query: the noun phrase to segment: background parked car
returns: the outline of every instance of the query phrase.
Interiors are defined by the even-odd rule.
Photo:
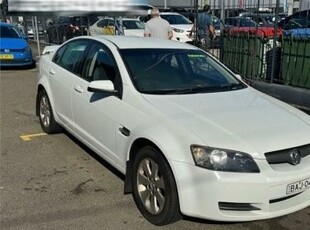
[[[189,35],[193,27],[193,24],[189,19],[182,15],[178,13],[174,12],[160,12],[160,17],[168,21],[171,26],[173,30],[173,35],[172,40],[180,41],[181,42],[192,42],[193,39]]]
[[[99,20],[93,24],[90,28],[90,35],[106,35],[123,34],[127,36],[143,36],[144,34],[144,23],[139,20],[140,19],[128,18],[122,18],[122,30],[121,28],[121,24],[120,19],[115,20],[112,18],[105,18]]]
[[[278,24],[279,27],[285,30],[294,29],[306,28],[310,28],[310,9],[306,10],[304,10],[302,11],[296,12],[293,14],[280,21]]]
[[[230,28],[233,27],[254,27],[258,26],[256,22],[248,18],[242,17],[228,17],[230,18],[225,18],[224,22],[225,26]]]
[[[269,27],[273,27],[275,22],[276,24],[279,20],[280,22],[280,17],[276,17],[276,15],[274,14],[244,14],[243,17],[250,19],[254,21],[259,25],[257,26]]]
[[[46,30],[49,44],[50,43],[60,44],[69,39],[77,36],[86,35],[88,34],[88,27],[98,20],[98,18],[94,16],[95,17],[87,17],[74,16],[70,17],[59,17],[54,20],[49,22],[47,27]]]
[[[31,49],[28,43],[27,43],[25,35],[22,35],[19,29],[11,24],[4,23],[0,22],[0,59],[0,67],[19,66],[27,66],[32,67],[35,63],[33,60],[32,53]]]
[[[33,25],[28,25],[27,28],[27,35],[29,39],[35,39],[36,33],[36,29],[31,26]],[[38,25],[38,31],[39,39],[44,37],[44,30],[42,25]]]

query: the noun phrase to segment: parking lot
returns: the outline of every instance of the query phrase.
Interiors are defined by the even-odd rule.
[[[123,177],[107,163],[67,133],[52,135],[45,135],[40,128],[39,120],[35,115],[35,105],[37,69],[19,69],[17,70],[1,70],[0,77],[1,140],[0,147],[1,151],[0,164],[1,179],[0,183],[1,201],[1,229],[129,229],[159,229],[146,221],[139,212],[131,195],[123,195]],[[185,217],[184,219],[176,223],[160,228],[167,229],[250,229],[254,230],[283,229],[307,229],[310,224],[310,207],[296,213],[278,218],[246,223],[220,223]]]

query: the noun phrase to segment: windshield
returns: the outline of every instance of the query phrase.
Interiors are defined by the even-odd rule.
[[[124,27],[124,29],[144,29],[144,23],[140,22],[142,21],[134,20],[123,20],[122,23]],[[119,25],[119,20],[118,23]]]
[[[0,29],[1,27],[0,36],[2,38],[20,38],[21,36],[20,34],[15,27],[11,26],[1,26]]]
[[[245,87],[245,85],[239,81],[219,64],[204,52],[200,50],[162,49],[124,49],[120,51],[131,76],[133,83],[138,91],[142,93],[153,94],[179,94],[202,93],[224,91],[235,90],[240,89]]]
[[[192,24],[192,22],[188,19],[182,15],[167,14],[163,14],[161,15],[160,16],[160,17],[168,21],[169,23],[169,24],[173,25],[188,24]]]
[[[250,19],[245,18],[241,18],[243,19],[240,19],[239,26],[242,27],[255,27],[257,26],[256,22]]]

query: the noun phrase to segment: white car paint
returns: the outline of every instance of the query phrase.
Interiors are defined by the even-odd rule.
[[[271,165],[266,160],[265,153],[294,148],[310,144],[310,116],[284,103],[259,92],[249,86],[239,90],[197,94],[161,95],[146,94],[138,92],[132,81],[118,49],[180,49],[196,50],[196,48],[182,43],[150,38],[140,38],[117,36],[108,36],[104,37],[82,37],[73,39],[89,39],[103,43],[109,48],[114,57],[122,77],[123,93],[122,99],[112,96],[103,98],[88,91],[89,83],[58,67],[54,77],[49,74],[56,65],[50,61],[53,56],[50,46],[48,55],[43,55],[40,61],[40,70],[38,85],[43,86],[49,96],[57,122],[64,126],[75,136],[118,169],[125,174],[131,146],[137,138],[145,138],[152,142],[161,150],[171,167],[177,186],[181,213],[186,215],[221,221],[245,221],[277,217],[310,206],[310,188],[292,197],[285,193],[289,184],[310,178],[310,155],[303,157],[300,164],[295,166],[285,163]],[[261,173],[239,173],[215,171],[196,166],[190,148],[192,144],[235,150],[251,154]],[[254,211],[224,210],[219,208],[219,202],[230,203],[246,203],[258,209]],[[126,127],[130,130],[131,136],[125,137],[118,132],[121,127]],[[54,81],[62,81],[63,88],[53,87]],[[71,104],[64,103],[66,97]],[[230,71],[223,66],[223,71]],[[73,80],[60,80],[64,78]]]

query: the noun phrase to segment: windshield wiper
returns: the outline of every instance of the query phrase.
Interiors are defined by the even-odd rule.
[[[229,83],[231,84],[215,85],[211,86],[199,85],[193,85],[190,87],[186,87],[172,89],[168,89],[152,90],[145,91],[142,93],[155,94],[160,94],[164,95],[175,94],[182,94],[201,93],[214,92],[230,90],[235,90],[243,88],[242,84],[238,83]]]
[[[228,83],[230,84],[226,84],[220,85],[221,90],[222,89],[231,90],[235,90],[243,88],[243,85],[239,83]]]

